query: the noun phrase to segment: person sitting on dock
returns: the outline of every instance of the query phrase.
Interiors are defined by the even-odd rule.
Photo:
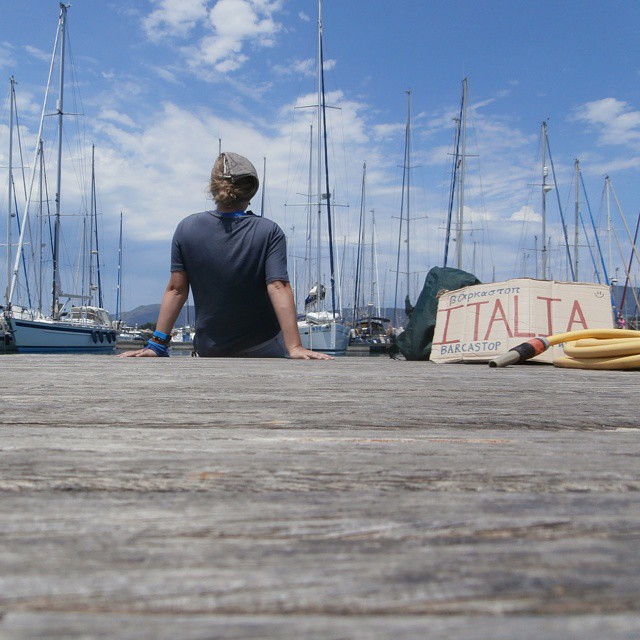
[[[125,357],[167,357],[172,328],[192,289],[196,314],[195,352],[202,357],[282,357],[325,360],[333,358],[325,354],[305,349],[301,344],[294,301],[287,270],[285,235],[278,225],[247,210],[251,199],[258,192],[259,182],[255,167],[248,159],[235,153],[221,153],[212,169],[209,190],[216,204],[216,210],[192,214],[180,222],[173,237],[171,257],[171,276],[162,299],[155,332],[144,349],[121,354]]]

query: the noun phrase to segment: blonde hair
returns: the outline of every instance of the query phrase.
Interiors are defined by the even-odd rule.
[[[234,180],[224,177],[224,159],[222,154],[215,162],[211,172],[209,190],[213,198],[216,203],[225,207],[239,206],[248,203],[257,192],[258,188],[258,179],[251,176],[244,177]]]

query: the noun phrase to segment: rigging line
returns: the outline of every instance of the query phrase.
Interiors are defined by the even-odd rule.
[[[22,184],[25,200],[25,202],[27,197],[25,167],[22,143],[22,138],[20,133],[19,114],[17,103],[15,88],[15,80],[12,75],[10,88],[15,124],[14,129],[17,133],[18,152],[20,159],[20,166],[22,178]],[[13,194],[13,202],[18,231],[20,235],[20,223],[19,210],[13,170],[9,176],[12,188],[9,192]],[[30,220],[27,215],[27,230],[29,241],[31,256],[30,264],[33,265],[35,246]],[[24,275],[28,286],[28,279],[27,266],[23,250],[22,254],[23,268]],[[27,287],[29,302],[29,307],[31,307],[31,302],[30,293]]]
[[[627,223],[626,218],[623,213],[616,193],[612,183],[609,180],[609,186],[614,197],[614,200],[619,213],[624,225],[627,236],[631,244],[632,251],[635,253],[640,263],[640,257],[638,253],[635,241],[632,240],[630,231]],[[621,253],[621,258],[624,259],[622,255]]]
[[[86,150],[87,146],[86,137],[86,126],[84,118],[74,118],[75,138],[74,137],[75,149],[77,155],[81,178],[79,183],[80,191],[83,195],[82,199],[85,204],[85,209],[89,209],[86,203],[88,199],[86,192],[88,182],[86,161],[87,162]],[[67,26],[66,37],[66,58],[68,61],[68,66],[71,76],[71,99],[73,106],[73,112],[67,115],[84,116],[84,107],[79,89],[80,84],[71,41],[71,36],[69,28]]]
[[[627,267],[626,278],[621,301],[618,308],[621,315],[624,308],[624,305],[627,289],[630,282],[630,276],[634,253],[633,247],[636,247],[638,237],[638,233],[640,229],[640,215],[639,213],[637,220],[631,254],[629,258],[628,269]],[[640,307],[637,296],[635,296],[636,300],[636,308]],[[632,290],[634,289],[632,286]]]
[[[446,154],[452,157],[451,164],[447,165],[443,162],[444,169],[442,177],[438,181],[438,185],[440,189],[439,193],[438,218],[438,231],[445,231],[446,227],[448,206],[451,190],[451,185],[454,168],[454,159],[455,154],[452,152]],[[457,129],[453,126],[451,138],[447,146],[448,149],[455,150]],[[456,119],[452,117],[452,122]]]
[[[90,220],[90,227],[94,226],[94,230],[90,228],[89,234],[94,233],[95,248],[96,254],[96,269],[98,292],[98,307],[103,308],[103,296],[101,275],[100,262],[100,256],[99,239],[97,219],[97,192],[95,176],[95,147],[92,147],[92,196],[91,209],[93,213],[93,220]],[[90,254],[89,259],[89,272],[91,272],[91,265],[92,257]],[[88,295],[93,296],[90,290]]]
[[[588,211],[600,258],[606,286],[610,286],[610,282],[605,260],[596,226],[591,207],[584,183],[582,173],[580,173],[580,179]],[[601,198],[601,207],[604,196],[604,187]],[[599,277],[597,282],[600,282]]]
[[[27,197],[27,187],[26,189],[27,181],[25,171],[25,166],[22,142],[22,137],[20,131],[19,116],[18,112],[17,103],[15,103],[15,88],[14,90],[14,103],[15,109],[16,129],[21,172],[22,174],[22,181],[25,201]]]
[[[586,241],[586,245],[588,249],[597,282],[599,283],[601,282],[596,259],[591,242],[589,241],[587,229],[581,210],[579,216],[581,224]]]
[[[476,109],[470,106],[469,113],[472,120],[471,130],[475,138],[475,145],[478,152],[477,156],[478,174],[478,179],[480,191],[480,204],[483,215],[482,222],[484,236],[484,240],[482,244],[482,263],[484,266],[484,254],[485,246],[488,248],[492,271],[495,266],[495,261],[493,253],[493,240],[486,206],[484,189],[482,175],[482,157],[479,151],[481,147],[479,142],[478,129],[475,118]]]
[[[35,257],[35,241],[30,219],[27,218],[28,227],[26,231],[29,241],[28,243],[30,255],[30,260],[28,264],[34,269]],[[14,177],[12,174],[10,177],[13,187],[12,191],[14,204],[14,208],[18,232],[20,234],[20,218]],[[24,249],[22,253],[23,269],[24,274],[27,284],[27,292],[28,290],[28,272]],[[29,306],[31,306],[31,301],[29,298]]]
[[[394,316],[396,327],[398,318],[397,315],[399,282],[400,266],[400,254],[404,213],[405,189],[407,172],[406,159],[406,150],[408,139],[407,140],[408,132],[406,127],[405,129],[405,149],[403,157],[403,164],[402,181],[399,226],[397,249],[396,268],[395,290],[394,297]]]
[[[45,111],[49,93],[51,80],[54,68],[55,55],[52,55],[46,87],[42,110],[36,140],[41,141],[45,115]],[[37,157],[39,141],[34,156],[34,160],[31,178],[31,183],[27,200],[25,204],[23,220],[28,217],[29,208],[35,176],[35,160]],[[10,289],[8,298],[10,305],[16,284],[19,267],[20,256],[16,256],[12,273]],[[53,52],[57,50],[59,38],[61,31],[63,11],[61,10],[55,37]],[[19,236],[17,254],[20,254],[24,241],[24,224],[23,229]]]
[[[366,169],[366,163],[364,163],[362,180],[360,210],[359,218],[358,237],[355,278],[354,296],[353,315],[354,326],[357,319],[357,313],[359,293],[359,282],[361,263],[361,247],[364,241],[363,232],[363,220],[365,205],[365,191]]]
[[[26,259],[23,251],[20,256],[22,261],[23,270],[25,277],[25,285],[27,296],[28,308],[32,308],[31,294],[30,290]],[[21,230],[19,211],[17,207],[17,199],[14,185],[13,194],[15,210],[16,222],[19,235]],[[11,177],[12,183],[13,181],[13,177]]]
[[[449,250],[449,245],[451,237],[451,228],[456,186],[457,184],[457,177],[459,162],[458,163],[459,155],[460,139],[462,118],[462,114],[464,98],[462,98],[459,117],[456,121],[456,130],[454,146],[455,152],[453,156],[448,209],[446,227],[443,267],[447,267]]]
[[[618,239],[618,234],[615,229],[612,229],[614,238],[617,246],[620,257],[624,260],[622,249],[619,238]],[[634,296],[637,306],[640,306],[640,302],[638,299],[637,293],[632,288],[632,292]],[[623,267],[625,270],[625,276],[630,279],[630,272],[626,271],[626,265],[627,264],[623,263]],[[622,312],[622,306],[617,307],[618,315]],[[613,299],[613,287],[611,287],[612,291],[611,292]],[[613,307],[616,309],[616,306]]]
[[[528,184],[529,188],[524,206],[524,214],[520,230],[520,235],[512,269],[513,274],[517,272],[518,257],[522,251],[527,249],[523,246],[529,232],[529,219],[528,212],[531,211],[534,215],[532,204],[534,188],[537,186],[535,183],[538,170],[538,164],[541,158],[542,146],[542,131],[539,134],[534,160],[530,170],[530,178]],[[534,263],[536,271],[533,273],[537,274],[538,256],[534,249]]]
[[[319,45],[320,57],[321,101],[322,99],[321,112],[323,124],[323,136],[325,176],[329,243],[330,274],[330,278],[332,294],[332,311],[335,320],[336,311],[335,290],[334,251],[333,244],[333,233],[331,209],[331,195],[329,179],[328,154],[328,147],[326,123],[326,113],[325,92],[324,71],[323,67],[324,61],[322,33],[320,33]],[[320,295],[320,291],[318,289],[318,299]]]
[[[290,175],[292,162],[293,144],[293,139],[295,120],[295,108],[291,115],[291,125],[289,147],[289,151],[287,165],[287,170],[285,184],[285,198],[288,199],[291,179]],[[286,205],[286,199],[285,201],[285,207]]]
[[[583,214],[582,207],[579,207],[578,214],[585,241],[591,260],[592,265],[594,269],[594,273],[598,283],[601,282],[596,259],[593,251],[593,247],[591,242],[589,236]],[[576,161],[578,176],[582,180],[582,173],[580,167],[579,160]],[[576,194],[576,199],[579,199],[580,183],[578,182],[577,186],[578,194]],[[586,191],[583,186],[585,201],[587,198]]]
[[[47,175],[45,161],[44,156],[41,152],[40,157],[40,163],[42,163],[42,170],[44,183],[45,197],[46,206],[47,212],[47,218],[49,233],[49,244],[50,250],[53,246],[53,229],[51,221],[51,212],[49,192]],[[42,198],[42,194],[40,194],[40,198]]]
[[[558,206],[561,219],[562,227],[565,243],[567,258],[570,267],[571,277],[575,283],[575,275],[568,237],[567,233],[567,229],[561,205],[557,182],[555,169],[548,138],[549,137],[545,133],[547,149],[549,156],[557,199]]]
[[[86,192],[85,179],[85,171],[82,162],[74,155],[74,151],[70,142],[71,136],[67,135],[63,130],[65,147],[67,151],[66,159],[72,168],[79,194],[80,200],[80,205],[78,213],[75,215],[81,215],[89,209],[89,199]],[[72,214],[67,214],[61,213],[62,217],[63,216]],[[74,158],[79,161],[74,161]]]

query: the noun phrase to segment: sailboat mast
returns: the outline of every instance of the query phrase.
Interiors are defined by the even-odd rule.
[[[32,167],[33,167],[30,182],[30,187],[28,191],[24,208],[23,224],[19,234],[18,244],[12,272],[10,289],[8,298],[10,306],[16,288],[20,261],[24,245],[24,237],[26,229],[29,228],[28,222],[28,218],[34,182],[36,174],[35,168],[38,155],[41,149],[40,143],[45,119],[45,111],[48,99],[50,87],[54,66],[55,53],[57,49],[58,43],[60,37],[62,20],[62,10],[61,13],[55,38],[54,44],[43,103],[37,137],[36,138],[38,142]]]
[[[118,256],[117,275],[117,285],[116,308],[115,316],[116,316],[117,327],[120,329],[122,296],[122,271],[123,249],[123,215],[121,211],[120,215],[119,234]]]
[[[575,200],[574,223],[574,272],[576,281],[579,281],[579,229],[580,207],[580,170],[579,161],[577,158],[574,163],[575,173]]]
[[[377,285],[377,279],[375,271],[375,214],[374,209],[371,209],[371,237],[370,270],[370,302],[376,306],[376,315],[380,315],[379,308],[379,302],[377,303],[377,299],[375,295],[375,288]]]
[[[466,134],[467,100],[467,78],[464,78],[462,84],[462,103],[460,115],[460,162],[458,198],[458,214],[456,244],[456,263],[458,269],[462,269],[463,251],[463,236],[464,214],[465,190],[466,149]]]
[[[611,240],[612,236],[611,217],[610,194],[610,179],[608,175],[605,178],[605,191],[606,195],[607,217],[608,250],[608,271],[610,275],[610,280],[612,284],[617,282],[617,278],[613,275],[612,258],[612,244]]]
[[[13,76],[10,77],[10,113],[9,136],[8,178],[8,189],[6,238],[7,244],[6,262],[7,284],[5,296],[6,300],[6,306],[8,307],[10,303],[10,277],[12,253],[12,235],[11,220],[13,216],[12,210],[13,196],[13,169],[12,165],[13,153],[13,137],[14,121],[15,99],[15,80]]]
[[[38,229],[38,294],[38,311],[42,314],[43,306],[43,253],[44,243],[43,239],[44,221],[43,217],[44,189],[44,164],[43,141],[41,138],[38,142],[39,164],[38,163],[39,174],[39,195],[38,216],[39,220]]]
[[[316,161],[317,179],[317,209],[316,248],[316,280],[317,294],[316,298],[318,311],[320,310],[321,294],[321,239],[322,217],[322,147],[321,143],[322,131],[322,55],[321,51],[322,47],[322,1],[318,0],[317,56],[317,92],[318,96],[317,125],[317,147],[316,151],[317,155]]]
[[[62,169],[63,127],[64,105],[64,83],[66,36],[66,22],[68,6],[61,3],[60,30],[61,28],[60,54],[59,95],[56,107],[56,112],[58,119],[58,140],[55,212],[53,257],[52,298],[52,317],[57,319],[59,311],[59,252],[61,205]]]
[[[407,246],[406,257],[406,276],[407,280],[406,289],[406,298],[408,299],[410,295],[410,278],[411,274],[410,265],[410,190],[411,168],[411,91],[407,90],[408,102],[408,109],[406,133],[406,153],[405,164],[407,168],[406,177],[407,190],[406,191],[406,209],[407,233],[406,242]]]
[[[382,296],[381,298],[380,286],[379,265],[377,247],[377,236],[375,218],[375,210],[372,209],[372,241],[374,249],[373,252],[373,260],[375,280],[375,288],[372,283],[372,291],[375,295],[377,310],[377,315],[380,316],[382,311],[381,310],[382,300],[384,297],[384,288],[386,284],[386,271],[385,274],[385,279],[383,286]]]
[[[92,168],[91,187],[92,196],[91,209],[92,214],[91,217],[92,248],[94,245],[96,249],[92,249],[90,257],[90,262],[95,254],[96,284],[88,293],[93,301],[93,290],[97,287],[98,296],[97,303],[99,308],[103,308],[103,295],[101,277],[99,240],[97,218],[97,194],[95,184],[95,145],[92,145],[92,159],[91,164]],[[91,263],[90,265],[90,274],[91,272]]]
[[[93,237],[94,226],[95,206],[94,208],[95,200],[95,145],[92,144],[91,155],[91,171],[90,194],[89,230],[89,262],[88,267],[89,275],[89,288],[88,292],[89,300],[89,304],[93,303],[94,282],[93,279],[93,258],[94,254]]]
[[[312,264],[311,260],[312,256],[313,220],[313,124],[309,125],[309,164],[307,184],[307,222],[305,238],[305,274],[306,280],[305,285],[307,291],[311,291],[313,285],[312,268]]]
[[[325,190],[324,197],[326,200],[328,231],[328,238],[330,270],[330,280],[332,307],[332,313],[335,320],[336,315],[336,292],[335,277],[334,254],[334,245],[332,224],[331,203],[331,192],[329,178],[328,153],[327,127],[326,124],[326,108],[324,78],[323,61],[322,31],[321,10],[321,0],[319,0],[319,82],[320,109],[322,129],[322,138],[324,154],[324,160]]]
[[[263,173],[262,186],[261,201],[261,205],[260,216],[263,217],[264,215],[265,200],[266,180],[266,157],[263,157]]]
[[[443,268],[448,266],[449,249],[451,238],[451,230],[455,197],[458,187],[458,180],[459,158],[462,115],[463,105],[461,100],[460,113],[454,120],[456,124],[455,130],[454,143],[453,164],[451,174],[451,180],[448,206],[444,251]]]
[[[360,300],[360,290],[361,286],[364,242],[364,218],[366,206],[366,162],[363,163],[360,208],[358,232],[358,239],[355,270],[355,282],[353,308],[353,319],[354,325],[358,318],[358,311]]]
[[[541,264],[541,276],[543,280],[547,280],[547,254],[546,215],[546,194],[551,190],[551,186],[546,183],[548,173],[548,169],[546,165],[546,152],[547,126],[546,122],[542,122],[542,203],[542,241]]]

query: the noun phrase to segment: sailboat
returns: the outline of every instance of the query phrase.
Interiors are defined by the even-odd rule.
[[[331,210],[331,192],[329,183],[328,152],[326,124],[326,109],[324,83],[323,54],[322,1],[318,0],[317,75],[318,79],[317,130],[317,198],[316,207],[317,229],[317,254],[316,258],[317,268],[316,281],[308,296],[310,303],[306,305],[304,319],[297,323],[303,347],[335,355],[346,355],[350,337],[350,329],[341,319],[339,311],[336,307],[336,294],[332,223]],[[326,218],[328,225],[328,234],[330,277],[331,310],[326,310],[326,288],[322,281],[321,256],[323,211],[326,211]],[[323,186],[323,168],[324,170],[324,189]]]
[[[396,257],[394,304],[394,314],[393,323],[396,328],[400,327],[401,322],[398,311],[400,284],[400,276],[403,272],[406,278],[404,307],[406,318],[410,317],[413,310],[410,300],[411,284],[411,212],[410,208],[411,184],[411,91],[407,89],[407,119],[405,129],[405,145],[403,163],[403,174],[398,239]],[[406,250],[406,271],[402,272],[400,264],[401,260],[401,250],[404,243]],[[403,228],[406,221],[406,231],[403,239]]]
[[[465,183],[466,158],[467,92],[467,78],[464,78],[462,84],[462,96],[459,116],[455,119],[456,125],[456,131],[454,147],[452,177],[449,200],[445,242],[443,266],[447,268],[452,232],[452,226],[455,231],[456,261],[456,269],[462,269],[464,229]],[[457,205],[454,213],[454,205],[457,198]]]
[[[355,265],[355,279],[352,320],[351,345],[355,345],[369,347],[371,352],[383,352],[390,346],[391,320],[380,316],[380,299],[378,287],[377,262],[375,238],[375,211],[371,209],[370,227],[371,234],[369,248],[369,291],[365,293],[365,253],[367,248],[366,235],[366,162],[363,167],[357,250]],[[364,297],[368,295],[368,303]]]
[[[11,76],[9,82],[9,140],[8,163],[8,190],[6,224],[6,268],[7,282],[5,292],[5,305],[8,304],[8,299],[10,284],[10,275],[12,251],[12,237],[13,217],[19,224],[19,220],[14,210],[14,197],[15,193],[13,171],[13,155],[14,129],[17,129],[17,111],[15,87],[16,83],[15,78]],[[4,316],[0,316],[0,346],[3,352],[15,351],[15,346],[4,320]]]
[[[7,329],[18,352],[86,352],[97,353],[114,352],[116,336],[107,312],[102,306],[102,297],[99,270],[99,253],[97,239],[94,155],[92,151],[91,210],[88,228],[89,281],[88,290],[81,294],[64,293],[61,283],[61,214],[63,125],[64,105],[65,53],[68,6],[61,3],[58,23],[38,134],[29,190],[27,195],[20,233],[3,315]],[[55,114],[57,118],[57,173],[52,253],[52,283],[50,313],[44,313],[42,305],[20,305],[13,303],[17,293],[20,266],[23,256],[26,232],[29,228],[28,219],[36,175],[43,173],[43,130],[52,76],[57,53],[59,60],[59,88]],[[95,285],[92,276],[94,259],[98,277]],[[73,306],[71,300],[80,300],[80,306]],[[43,198],[41,185],[40,197],[41,203]],[[25,269],[24,279],[28,280]]]

